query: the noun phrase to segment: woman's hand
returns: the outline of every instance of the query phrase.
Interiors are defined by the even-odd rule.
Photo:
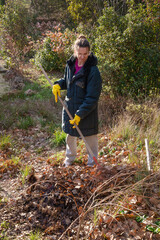
[[[55,97],[55,100],[56,104],[58,100],[58,96],[61,97],[60,89],[62,88],[58,85],[60,84],[57,84],[53,85],[52,91]]]
[[[75,114],[75,116],[73,120],[69,120],[70,124],[74,125],[75,124],[78,126],[81,119],[79,116]],[[75,126],[72,127],[75,128]]]

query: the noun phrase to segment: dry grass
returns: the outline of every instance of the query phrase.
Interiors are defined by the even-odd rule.
[[[158,98],[146,100],[142,103],[136,103],[130,100],[120,99],[116,99],[114,100],[108,97],[103,96],[100,101],[99,115],[102,123],[101,126],[101,132],[105,127],[111,134],[112,141],[116,142],[119,139],[126,144],[128,148],[132,153],[130,156],[130,162],[134,162],[139,163],[144,165],[143,162],[146,161],[145,150],[145,139],[148,139],[151,156],[152,166],[155,171],[159,168],[160,148],[160,99]],[[137,156],[137,151],[139,151]]]
[[[147,101],[140,105],[141,104],[130,104],[126,107],[126,111],[125,113],[119,121],[118,125],[116,126],[117,130],[117,131],[122,132],[124,131],[124,128],[130,127],[133,131],[134,135],[136,135],[137,139],[141,139],[148,138],[149,141],[153,141],[159,145],[160,143],[160,115],[159,101],[157,100],[153,100],[155,101]]]
[[[111,128],[114,126],[118,119],[119,115],[123,113],[126,106],[126,99],[122,97],[114,98],[113,99],[109,96],[104,94],[102,94],[99,101],[99,110],[100,130],[102,130],[105,128]]]
[[[156,191],[159,191],[160,180],[159,173],[155,173],[147,175],[145,173],[143,179],[135,181],[136,171],[135,169],[131,169],[127,172],[122,171],[117,174],[107,180],[97,187],[88,200],[82,210],[79,216],[66,230],[60,237],[58,240],[65,239],[65,235],[66,235],[69,229],[73,229],[77,221],[79,221],[79,226],[76,225],[76,231],[77,233],[76,240],[83,239],[79,236],[83,234],[84,228],[89,216],[93,218],[94,210],[96,210],[97,226],[99,221],[101,222],[101,214],[105,219],[106,223],[111,224],[110,223],[114,224],[115,221],[118,226],[120,219],[125,218],[125,224],[127,224],[127,219],[131,218],[136,219],[137,217],[141,218],[143,214],[147,212],[145,208],[139,207],[139,211],[137,206],[146,199],[151,198]],[[137,199],[131,208],[130,199],[132,199]],[[90,233],[85,232],[85,239],[89,239]],[[124,211],[129,213],[122,215],[124,214],[119,213]],[[130,182],[131,177],[133,181]]]

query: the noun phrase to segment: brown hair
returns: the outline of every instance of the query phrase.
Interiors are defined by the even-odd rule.
[[[90,50],[90,45],[88,41],[84,35],[80,35],[76,40],[74,44],[74,49],[76,49],[78,47],[88,47],[89,52]]]

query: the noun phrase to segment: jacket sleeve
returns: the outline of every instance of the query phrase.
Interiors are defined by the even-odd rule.
[[[67,70],[67,66],[66,66],[64,74],[64,77],[63,78],[59,80],[54,82],[54,84],[59,84],[61,88],[61,90],[66,90],[67,88],[66,78]]]
[[[98,69],[97,66],[93,66],[95,67],[92,67],[89,75],[87,80],[86,89],[86,94],[83,102],[80,106],[76,113],[79,117],[83,119],[84,118],[96,107],[99,99],[102,87],[102,80]]]

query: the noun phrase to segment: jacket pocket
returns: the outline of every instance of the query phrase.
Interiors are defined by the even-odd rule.
[[[85,85],[84,81],[76,81],[76,85],[80,87],[80,88],[84,88],[85,86]]]
[[[84,99],[86,91],[85,88],[85,82],[81,80],[82,81],[76,81],[75,86],[76,84],[76,101],[79,102],[80,102]]]

